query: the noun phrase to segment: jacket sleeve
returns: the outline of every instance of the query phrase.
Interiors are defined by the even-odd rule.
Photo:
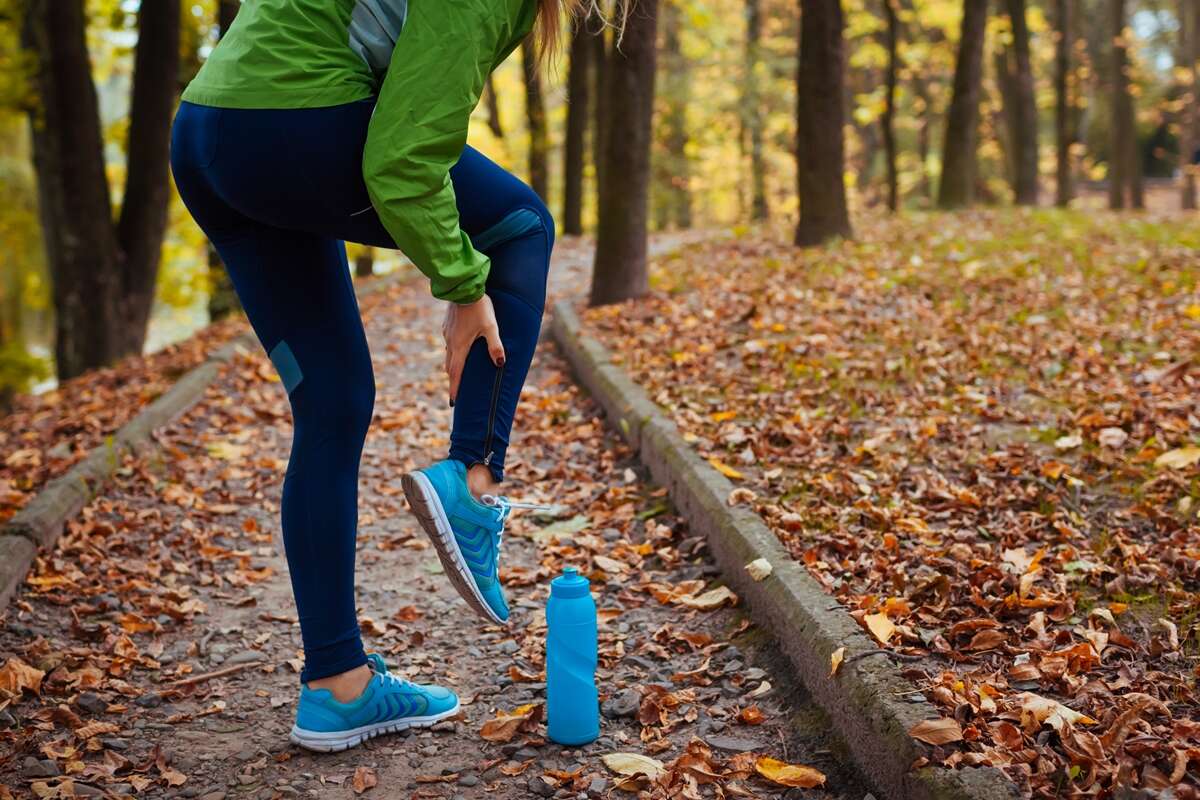
[[[407,21],[393,52],[369,128],[363,159],[364,178],[373,207],[396,244],[430,280],[433,296],[458,303],[471,303],[482,296],[491,261],[475,249],[461,226],[448,170],[456,163],[466,143],[469,122],[508,26],[502,3],[491,0],[410,0]]]

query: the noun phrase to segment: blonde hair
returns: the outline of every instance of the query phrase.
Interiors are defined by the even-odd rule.
[[[565,16],[571,22],[592,16],[601,21],[603,27],[614,27],[617,42],[620,41],[624,21],[633,0],[626,0],[617,4],[621,12],[621,19],[613,21],[605,10],[603,0],[536,0],[537,6],[535,29],[535,36],[538,43],[539,61],[545,62],[554,59],[562,48],[563,20]]]

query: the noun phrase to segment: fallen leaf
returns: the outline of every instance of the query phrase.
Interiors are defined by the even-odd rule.
[[[602,756],[603,763],[614,773],[625,776],[643,775],[652,780],[658,778],[665,770],[664,763],[650,757],[635,753],[618,752]]]
[[[544,707],[540,702],[521,706],[506,714],[502,713],[495,718],[484,723],[479,734],[486,740],[494,742],[507,742],[512,740],[518,732],[532,730],[541,719]]]
[[[29,665],[15,657],[10,657],[0,669],[0,691],[13,696],[18,696],[26,689],[38,695],[45,672]]]
[[[776,784],[789,787],[810,788],[824,786],[827,777],[816,769],[801,765],[791,764],[768,757],[762,756],[755,760],[754,767],[759,775]]]
[[[1195,463],[1200,461],[1200,446],[1188,446],[1165,452],[1156,458],[1154,466],[1175,469],[1183,469]]]
[[[739,722],[749,725],[760,725],[766,721],[766,716],[757,705],[751,705],[741,710],[738,715]]]
[[[1128,438],[1128,433],[1121,428],[1113,427],[1107,427],[1100,430],[1097,437],[1097,441],[1101,446],[1113,449],[1118,449],[1124,446]]]
[[[846,648],[847,647],[843,646],[836,649],[831,655],[831,665],[830,676],[835,676],[844,660]]]
[[[1052,699],[1026,692],[1017,696],[1021,717],[1021,722],[1026,731],[1032,733],[1045,724],[1060,732],[1066,727],[1077,723],[1089,725],[1096,724],[1096,720],[1072,709]]]
[[[764,558],[759,558],[747,564],[745,568],[747,572],[754,581],[762,581],[772,574],[773,568],[770,562]]]
[[[728,603],[730,605],[736,605],[738,600],[737,595],[727,587],[722,586],[697,595],[686,595],[678,598],[675,602],[686,607],[704,611],[711,611],[721,607]]]
[[[962,728],[956,720],[949,718],[941,718],[921,721],[909,729],[909,736],[932,745],[940,745],[963,740]]]
[[[739,480],[744,479],[744,475],[737,470],[721,461],[715,457],[708,457],[708,462],[721,473],[730,479]]]
[[[864,622],[870,631],[880,643],[887,644],[890,639],[896,632],[896,627],[885,613],[877,613],[864,616]]]
[[[1082,436],[1078,433],[1072,434],[1060,437],[1054,442],[1055,447],[1060,451],[1067,451],[1079,447],[1083,441]]]
[[[369,789],[378,786],[378,779],[376,773],[370,767],[362,766],[358,766],[355,770],[352,780],[352,788],[355,794],[362,794]]]

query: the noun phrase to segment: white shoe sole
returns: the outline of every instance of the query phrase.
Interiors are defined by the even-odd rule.
[[[397,732],[412,728],[427,728],[439,721],[458,714],[461,706],[457,702],[453,708],[438,714],[419,717],[411,717],[398,720],[388,720],[344,731],[326,732],[309,731],[294,725],[289,735],[289,740],[294,744],[312,751],[323,752],[339,752],[358,745],[369,739],[383,734]]]
[[[484,599],[461,552],[440,499],[427,477],[420,472],[411,472],[402,476],[402,485],[412,510],[433,544],[449,580],[470,607],[490,622],[504,625],[508,622],[500,618],[490,607]]]

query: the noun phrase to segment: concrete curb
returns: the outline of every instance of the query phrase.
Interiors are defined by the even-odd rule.
[[[667,487],[674,502],[695,532],[703,534],[726,579],[746,602],[755,621],[766,630],[789,632],[778,641],[815,701],[828,713],[861,770],[881,794],[891,800],[1009,800],[1020,796],[1016,786],[996,768],[928,769],[912,771],[910,767],[927,749],[906,733],[917,722],[942,716],[883,655],[844,664],[836,676],[830,676],[830,654],[844,646],[847,657],[876,648],[849,613],[794,561],[756,513],[743,507],[729,507],[726,501],[734,486],[695,453],[664,414],[612,360],[605,347],[584,332],[572,306],[562,301],[554,306],[550,331],[582,385],[592,394],[659,483]],[[750,578],[744,566],[761,557],[773,564],[773,574],[759,583]]]
[[[257,339],[251,331],[235,337],[216,350],[203,362],[186,373],[160,396],[64,474],[47,482],[31,501],[0,527],[0,614],[21,585],[38,551],[52,549],[66,522],[81,510],[107,483],[121,463],[124,454],[152,446],[154,431],[169,423],[201,399],[207,389],[220,375],[222,366],[230,362],[239,351],[256,347]],[[397,271],[356,287],[359,297],[390,287],[412,277],[407,271]]]

